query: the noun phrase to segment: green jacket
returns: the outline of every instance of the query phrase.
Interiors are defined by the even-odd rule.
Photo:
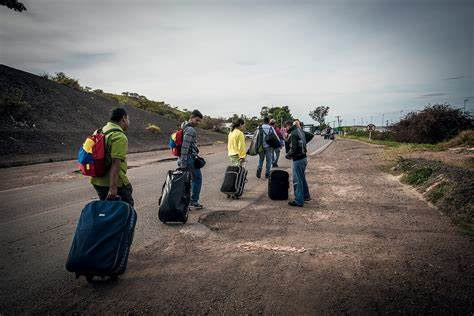
[[[120,126],[112,122],[108,122],[102,129],[104,133],[112,129],[118,129],[123,132],[111,132],[105,136],[106,144],[107,148],[106,165],[110,166],[112,162],[112,159],[121,159],[120,165],[119,176],[117,186],[121,187],[130,183],[126,174],[127,170],[128,139]],[[110,171],[103,177],[92,177],[90,182],[94,185],[108,187],[110,186],[110,180],[109,175]]]

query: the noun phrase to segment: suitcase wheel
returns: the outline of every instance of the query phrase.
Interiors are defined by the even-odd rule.
[[[94,276],[92,275],[86,275],[86,279],[88,283],[92,283],[93,281]]]

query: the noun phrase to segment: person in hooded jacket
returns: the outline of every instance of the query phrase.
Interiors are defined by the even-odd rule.
[[[298,120],[293,122],[289,121],[285,124],[288,130],[289,135],[285,143],[286,153],[286,158],[292,161],[292,166],[293,182],[295,199],[287,203],[291,206],[303,207],[304,203],[311,200],[305,174],[307,163],[307,152],[305,135]]]
[[[257,178],[261,178],[261,175],[264,161],[266,161],[265,178],[269,178],[273,162],[273,149],[265,140],[266,136],[272,133],[277,135],[273,127],[270,124],[269,126],[270,120],[268,117],[264,117],[263,122],[260,128],[262,129],[263,137],[263,150],[259,154],[259,160],[256,175]]]

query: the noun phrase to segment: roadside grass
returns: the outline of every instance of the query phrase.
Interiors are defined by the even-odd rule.
[[[448,141],[439,144],[441,148],[446,149],[452,148],[455,147],[474,147],[474,130],[467,130],[460,133],[455,137]]]
[[[438,151],[442,151],[446,149],[440,144],[425,144],[407,143],[403,143],[394,141],[384,140],[377,140],[366,138],[368,137],[349,135],[344,136],[340,136],[343,138],[353,139],[358,140],[372,144],[382,145],[386,146],[390,148],[399,148],[401,147],[405,149],[414,150]]]
[[[454,189],[454,185],[449,182],[445,181],[435,185],[432,189],[428,191],[427,195],[427,199],[434,204],[435,204],[440,200],[443,198],[448,197],[450,193],[452,193]]]
[[[424,195],[427,200],[437,206],[439,210],[451,218],[458,227],[460,231],[474,237],[474,194],[474,170],[470,170],[458,167],[454,167],[446,164],[440,161],[429,160],[418,158],[411,158],[407,159],[399,157],[394,167],[388,172],[402,174],[401,181],[414,187],[418,191]]]
[[[410,170],[403,176],[401,180],[406,183],[412,185],[420,185],[426,182],[429,178],[432,175],[433,171],[431,168],[427,167],[421,167],[414,169]]]

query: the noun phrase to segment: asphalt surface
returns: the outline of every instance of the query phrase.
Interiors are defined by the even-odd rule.
[[[74,275],[66,271],[64,267],[79,215],[84,205],[97,197],[86,177],[74,177],[65,181],[46,183],[0,191],[0,298],[0,314],[26,313],[34,312],[49,298],[73,291],[84,284],[74,279]],[[174,161],[160,162],[134,165],[129,171],[129,177],[133,185],[135,205],[138,215],[138,220],[131,255],[158,240],[162,234],[177,233],[175,228],[161,224],[158,219],[158,200],[167,171],[177,167]],[[207,164],[203,171],[204,181],[201,196],[201,202],[205,207],[204,211],[192,211],[189,222],[196,222],[199,216],[206,212],[222,210],[239,210],[249,205],[266,192],[266,181],[255,177],[257,158],[251,156],[248,162],[249,178],[244,197],[239,200],[228,200],[219,190],[228,161],[225,151],[206,155]],[[308,152],[313,153],[328,143],[317,135],[309,145]],[[290,162],[281,156],[279,168],[290,168]],[[38,166],[48,168],[48,164]]]

